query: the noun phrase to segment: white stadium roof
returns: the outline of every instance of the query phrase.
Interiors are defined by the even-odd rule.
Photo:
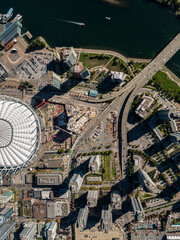
[[[12,172],[17,170],[27,165],[31,161],[38,151],[41,140],[41,132],[40,123],[38,118],[34,110],[24,103],[14,98],[4,96],[0,96],[0,171],[8,172]]]

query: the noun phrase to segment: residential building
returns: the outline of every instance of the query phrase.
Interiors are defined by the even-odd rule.
[[[10,22],[6,25],[5,30],[4,32],[0,34],[0,42],[3,47],[16,37],[20,35],[21,34],[21,30],[22,24],[17,20],[13,22]]]
[[[131,202],[135,218],[135,220],[139,221],[143,221],[143,220],[145,216],[144,211],[139,198],[131,198]]]
[[[47,223],[46,226],[45,231],[45,235],[47,240],[54,240],[56,236],[57,222],[49,222],[51,223]]]
[[[52,86],[60,90],[63,83],[61,78],[60,77],[60,76],[53,72],[51,72],[50,75],[50,82]]]
[[[9,221],[7,222],[6,222],[0,226],[0,239],[2,240],[6,240],[11,239],[9,238],[11,234],[15,231],[16,222],[14,221]]]
[[[39,186],[55,186],[59,185],[63,182],[64,178],[64,175],[63,174],[55,173],[49,174],[51,173],[40,173],[36,175],[36,184]]]
[[[112,229],[112,214],[110,204],[106,205],[103,205],[101,215],[101,222],[100,226],[102,230],[105,230],[105,234],[106,233],[110,232],[108,231]]]
[[[139,231],[131,232],[131,240],[163,240],[164,238],[164,234],[165,233],[154,230],[141,230]]]
[[[37,201],[33,203],[33,217],[36,218],[46,218],[47,216],[47,204],[45,200],[41,201]]]
[[[0,196],[0,207],[2,207],[7,203],[12,200],[14,200],[14,193],[11,191],[5,191],[7,192],[3,192]]]
[[[29,223],[25,223],[23,227],[23,229],[20,234],[20,239],[23,240],[32,240],[35,235],[37,231],[37,223],[35,222],[27,222]]]
[[[6,207],[0,211],[0,223],[3,223],[7,221],[5,220],[7,220],[11,217],[14,212],[12,207]]]
[[[81,230],[85,229],[86,227],[88,216],[89,210],[87,204],[85,207],[80,209],[78,215],[76,225],[77,223],[77,228],[79,228]]]
[[[71,68],[74,64],[75,66],[75,64],[77,60],[77,55],[73,48],[73,47],[69,48],[64,49],[63,54],[63,61],[65,65],[67,68]]]
[[[155,100],[151,97],[147,96],[143,96],[143,100],[142,101],[136,109],[135,113],[140,117],[143,118],[147,117],[150,111],[150,108],[152,104],[154,101]]]
[[[111,71],[111,80],[112,82],[116,82],[120,83],[125,80],[125,79],[127,75],[122,72]]]
[[[83,182],[83,173],[81,172],[77,173],[74,173],[70,181],[69,186],[72,192],[74,193],[78,193],[80,189]]]
[[[87,204],[89,208],[93,207],[92,208],[97,206],[98,196],[98,191],[96,190],[89,190],[87,196]]]
[[[117,209],[121,209],[122,205],[121,207],[122,203],[121,205],[121,199],[120,192],[117,190],[113,190],[111,193],[111,203],[113,208]]]
[[[93,156],[90,158],[89,165],[89,171],[92,172],[97,173],[98,172],[101,165],[101,156],[99,155],[95,155],[97,156]]]
[[[56,51],[54,52],[53,53],[53,60],[58,63],[60,62],[60,54]]]
[[[89,96],[92,97],[96,98],[98,95],[98,91],[90,89],[89,92]]]
[[[155,184],[151,179],[147,173],[141,169],[138,170],[138,175],[139,181],[142,186],[146,191],[146,188],[149,192],[156,193],[158,192],[158,190]]]

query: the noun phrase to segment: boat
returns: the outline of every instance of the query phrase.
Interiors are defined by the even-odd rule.
[[[82,26],[85,26],[85,23],[81,23]]]
[[[111,18],[109,17],[105,17],[106,20],[111,20]]]
[[[13,13],[13,8],[10,8],[7,13],[8,14],[4,14],[3,19],[3,23],[5,23],[12,17]]]

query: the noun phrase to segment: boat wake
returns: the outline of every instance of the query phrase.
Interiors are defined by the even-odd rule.
[[[60,19],[55,19],[59,21],[68,23],[77,25],[81,26],[85,26],[85,23],[78,22],[66,20]]]

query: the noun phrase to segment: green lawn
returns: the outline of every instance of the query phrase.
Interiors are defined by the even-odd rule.
[[[105,169],[105,177],[106,181],[110,181],[111,180],[110,165],[111,164],[110,157],[109,155],[105,155],[104,157]]]
[[[164,72],[158,71],[154,76],[152,82],[152,83],[158,90],[162,90],[163,92],[163,90],[174,99],[176,99],[177,102],[177,98],[180,94],[180,88],[177,83],[176,83],[169,78]]]
[[[129,75],[131,74],[131,73],[128,66],[127,65],[124,61],[116,57],[108,64],[107,68],[111,71],[118,71],[123,72]]]
[[[100,54],[86,53],[82,53],[81,52],[79,61],[83,63],[83,66],[89,69],[90,69],[96,66],[105,66],[112,57],[112,56],[104,54]]]
[[[131,61],[131,63],[138,72],[139,72],[143,69],[149,64],[145,62],[141,63],[143,62],[137,62]]]

